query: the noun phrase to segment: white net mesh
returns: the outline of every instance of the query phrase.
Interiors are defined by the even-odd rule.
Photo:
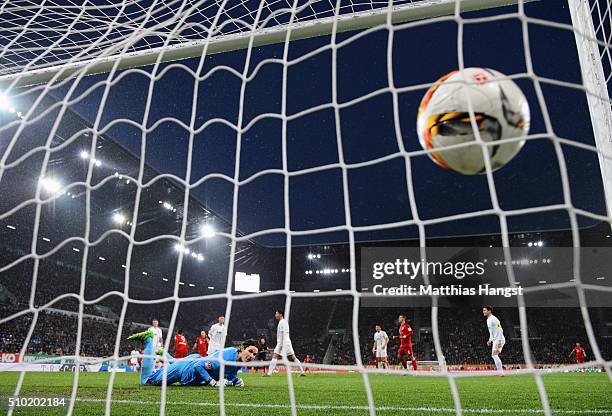
[[[0,135],[0,188],[6,200],[0,202],[4,253],[0,273],[10,277],[20,273],[26,276],[18,310],[7,308],[0,323],[28,328],[17,347],[23,357],[37,339],[37,327],[55,307],[74,328],[73,351],[61,354],[80,363],[85,344],[96,337],[87,319],[105,309],[116,336],[109,340],[111,356],[97,362],[117,365],[124,358],[127,321],[144,322],[151,317],[133,311],[153,306],[154,313],[165,315],[165,334],[173,334],[198,301],[225,314],[227,326],[242,325],[245,316],[235,313],[240,302],[263,302],[272,297],[290,318],[296,303],[320,299],[349,299],[353,363],[311,365],[319,369],[360,371],[367,404],[332,409],[373,414],[386,407],[377,403],[369,378],[375,370],[364,363],[360,316],[363,293],[359,273],[359,242],[403,238],[416,239],[424,257],[431,238],[450,234],[445,224],[459,224],[456,235],[499,234],[501,247],[511,247],[513,232],[531,227],[519,218],[549,215],[556,219],[535,228],[567,228],[570,246],[581,247],[581,225],[603,222],[609,231],[612,170],[610,162],[610,44],[612,13],[609,1],[568,1],[569,9],[557,20],[529,14],[530,3],[497,8],[470,15],[465,10],[505,5],[505,1],[156,1],[5,1],[0,8],[0,83],[5,87]],[[525,89],[537,119],[528,139],[532,152],[546,152],[547,157],[526,159],[501,177],[493,175],[488,158],[486,175],[475,181],[460,178],[456,188],[439,186],[450,177],[423,178],[427,152],[414,145],[415,110],[422,95],[443,73],[472,65],[499,69]],[[603,367],[612,381],[611,362],[606,360],[589,312],[589,290],[610,293],[611,289],[583,279],[578,249],[573,254],[573,280],[553,287],[545,282],[527,289],[527,293],[574,287],[592,359],[574,368]],[[303,246],[320,246],[341,241],[344,281],[319,289],[295,277],[306,268],[312,274],[313,266],[294,263],[305,254]],[[399,411],[425,411],[461,414],[477,411],[463,404],[457,379],[470,375],[448,371],[437,296],[428,310],[438,377],[447,378],[454,408],[386,408]],[[527,305],[519,298],[518,319],[525,372],[533,375],[544,415],[555,414],[529,339]],[[234,288],[234,276],[258,259],[277,275],[257,293],[240,295]],[[520,168],[539,164],[555,170],[555,196],[538,198],[538,188],[516,177],[547,174]],[[288,402],[277,405],[291,413],[329,407],[298,403],[294,379],[287,372]],[[107,415],[114,408],[117,374],[111,372],[102,404]],[[576,49],[551,65],[554,45],[541,43],[549,36]],[[67,413],[75,411],[79,398],[79,371],[74,371]],[[402,178],[387,194],[374,188],[392,180],[386,173],[391,166]],[[356,150],[350,141],[371,134],[381,143]],[[278,260],[262,260],[261,246],[283,251]],[[510,285],[516,284],[510,250],[504,251]],[[168,387],[164,381],[158,403],[161,415],[166,413]],[[582,129],[573,130],[562,123],[569,109]],[[372,181],[365,190],[355,186],[358,169]],[[214,225],[217,248],[201,230],[206,224]],[[226,414],[226,390],[219,389],[218,413]],[[26,375],[21,370],[13,395],[19,397]],[[77,274],[79,278],[67,283],[53,273]],[[583,109],[556,102],[555,97],[579,102]],[[102,276],[113,276],[103,288],[91,284]],[[208,272],[196,268],[211,259],[217,262]],[[454,197],[468,189],[475,189],[467,200]],[[106,253],[121,253],[111,266]],[[297,146],[303,135],[318,139]],[[157,264],[160,252],[175,255]],[[587,177],[594,192],[580,188]],[[278,151],[275,157],[260,158],[271,149]],[[508,53],[492,53],[503,43]],[[424,204],[433,193],[437,202]]]

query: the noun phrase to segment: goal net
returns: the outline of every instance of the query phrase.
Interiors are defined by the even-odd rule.
[[[463,380],[496,375],[481,305],[492,303],[506,335],[504,365],[508,374],[524,377],[537,396],[537,407],[511,409],[512,414],[603,411],[558,405],[546,375],[585,370],[605,373],[606,398],[612,381],[609,252],[612,215],[612,114],[608,89],[612,76],[612,3],[608,0],[528,1],[506,0],[213,0],[15,0],[0,4],[0,369],[10,376],[0,391],[3,398],[36,397],[35,371],[71,371],[69,383],[42,392],[65,398],[65,413],[120,413],[153,407],[161,414],[197,409],[222,414],[317,413],[375,414],[383,410],[417,414],[504,413],[475,402]],[[501,169],[494,170],[478,114],[471,105],[463,114],[483,153],[482,175],[462,175],[439,166],[439,154],[420,145],[416,119],[423,96],[447,73],[467,68],[490,68],[518,86],[528,101],[532,124],[521,151]],[[244,389],[256,384],[258,399],[222,386],[204,398],[184,399],[167,379],[173,361],[154,356],[163,376],[160,389],[143,385],[134,398],[124,391],[138,389],[138,365],[130,352],[145,360],[154,358],[128,337],[158,322],[164,351],[176,352],[175,335],[186,334],[190,353],[199,351],[196,339],[224,316],[221,345],[238,347],[246,338],[267,339],[270,349],[261,342]],[[488,283],[524,292],[480,292],[455,271],[457,293],[438,292],[428,271],[383,293],[374,266],[410,255],[425,268],[429,258],[464,265],[475,258],[486,264]],[[442,380],[446,402],[423,395],[411,404],[389,401],[382,392],[400,390],[406,375]],[[277,361],[282,375],[274,375],[270,366],[277,333],[275,310],[283,310],[300,365],[283,356]],[[395,355],[405,344],[396,324],[400,313],[406,314],[412,330],[414,370]],[[358,403],[335,395],[334,372],[349,374],[359,391]],[[388,367],[383,368],[372,351],[377,323],[390,335]],[[577,341],[588,351],[584,362],[573,363],[566,358]],[[313,373],[322,391],[298,381],[302,367]],[[283,380],[282,389],[253,377],[260,370]],[[215,357],[221,364],[221,379],[234,362]],[[12,401],[5,408],[10,415],[26,404]],[[85,372],[109,372],[95,381]],[[411,285],[425,291],[411,298]],[[553,330],[561,319],[568,330]],[[478,82],[462,79],[463,88]],[[500,146],[518,139],[504,137]]]

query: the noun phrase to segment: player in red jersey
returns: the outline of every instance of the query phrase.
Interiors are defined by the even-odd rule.
[[[197,347],[197,351],[200,356],[207,356],[208,342],[208,338],[206,332],[207,331],[202,330],[200,336],[196,338],[196,340],[192,348],[192,353],[194,353]]]
[[[188,344],[186,339],[184,335],[182,334],[182,330],[178,329],[176,336],[175,334],[174,345],[174,358],[182,358],[187,356],[189,351]]]
[[[400,346],[397,355],[403,367],[407,370],[407,362],[406,357],[411,358],[412,366],[413,370],[417,370],[417,361],[414,355],[412,345],[412,341],[413,331],[410,325],[406,321],[406,314],[400,314],[398,319],[400,326],[399,332],[399,336],[394,336],[393,339],[400,339]]]
[[[585,362],[586,354],[585,350],[583,348],[580,343],[576,343],[569,356],[571,357],[572,354],[575,354],[576,363],[580,364]]]
[[[303,359],[304,369],[305,372],[310,372],[310,369],[306,365],[313,362],[313,360],[309,355],[305,355],[307,356]]]

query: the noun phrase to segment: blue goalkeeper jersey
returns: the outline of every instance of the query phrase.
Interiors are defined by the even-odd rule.
[[[207,372],[212,378],[218,381],[220,377],[221,367],[221,362],[213,360],[210,358],[218,358],[222,352],[222,360],[227,361],[236,362],[238,357],[238,349],[231,346],[220,351],[215,352],[209,357],[204,357],[206,358],[203,362]],[[224,377],[232,386],[238,379],[237,374],[240,369],[240,366],[229,365],[225,365],[224,372]]]
[[[226,361],[237,361],[238,351],[236,348],[230,347],[215,353],[211,356],[202,358],[199,354],[193,354],[170,365],[167,370],[167,385],[178,382],[182,385],[208,385],[212,379],[219,381],[221,364],[213,360],[222,352],[222,358]],[[240,367],[226,365],[224,374],[230,385],[235,384]],[[154,385],[161,385],[163,377],[163,369],[160,368],[147,379]]]

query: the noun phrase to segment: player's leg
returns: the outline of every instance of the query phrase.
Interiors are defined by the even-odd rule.
[[[416,371],[418,367],[417,365],[417,361],[413,351],[413,349],[411,343],[408,347],[408,348],[410,355],[412,366],[413,370]]]
[[[303,368],[302,364],[295,354],[294,353],[292,354],[287,356],[289,360],[290,361],[296,363],[300,371],[300,376],[305,376],[305,372]]]
[[[144,345],[144,349],[141,367],[140,380],[140,384],[147,384],[148,379],[154,371],[154,338],[153,340],[154,334],[152,331],[146,331],[131,335],[127,340],[138,340],[142,341]]]
[[[382,368],[384,369],[388,369],[387,356],[385,356],[381,358]]]
[[[405,357],[406,355],[406,350],[405,352],[404,348],[400,347],[400,348],[397,355],[400,362],[404,369],[407,369],[407,362]]]
[[[269,365],[268,372],[263,375],[266,376],[271,376],[273,372],[276,367],[278,361],[281,357],[280,352],[280,348],[278,352],[276,347]]]
[[[495,364],[496,368],[498,372],[503,372],[503,367],[501,359],[499,357],[499,352],[500,354],[504,344],[501,340],[497,340],[499,341],[494,341],[492,347],[492,358]]]

